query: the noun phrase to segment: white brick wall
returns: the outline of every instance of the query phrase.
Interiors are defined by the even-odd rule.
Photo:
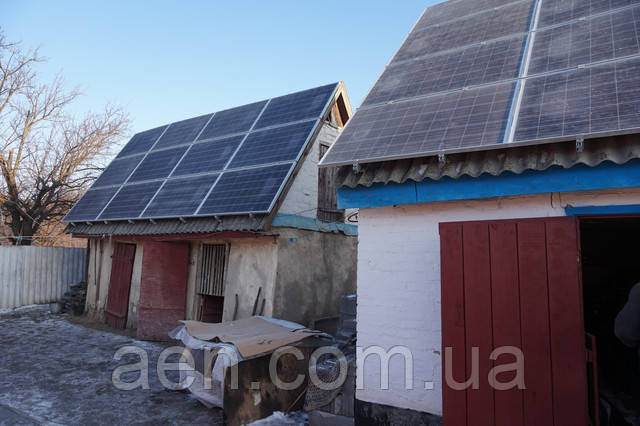
[[[563,216],[565,206],[640,204],[640,189],[620,190],[542,195],[471,201],[444,202],[407,206],[361,209],[359,217],[358,280],[358,345],[364,348],[376,344],[387,349],[401,344],[411,349],[414,359],[414,390],[404,390],[404,362],[401,356],[394,357],[390,369],[390,390],[379,390],[379,362],[375,356],[368,357],[363,371],[358,371],[358,376],[364,376],[365,389],[357,391],[357,398],[365,401],[428,412],[442,415],[441,365],[440,259],[438,226],[439,222]],[[427,379],[435,381],[433,390],[424,390],[424,383]]]
[[[311,149],[297,175],[278,213],[291,214],[315,218],[317,210],[318,188],[318,179],[319,145],[321,142],[331,146],[339,134],[339,130],[328,124],[324,124],[315,140]]]

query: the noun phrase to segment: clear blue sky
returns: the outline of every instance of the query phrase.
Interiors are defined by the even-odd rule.
[[[50,60],[41,67],[43,77],[50,78],[57,72],[61,72],[68,86],[79,86],[84,95],[74,106],[74,112],[98,111],[107,101],[121,105],[130,113],[134,132],[170,122],[340,80],[344,80],[354,108],[358,106],[366,93],[424,9],[439,0],[313,1],[274,0],[232,1],[62,1],[2,0],[0,6],[0,26],[9,40],[20,40],[27,46],[41,46],[41,54]]]

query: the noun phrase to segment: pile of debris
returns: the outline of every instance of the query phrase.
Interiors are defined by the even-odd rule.
[[[75,315],[81,315],[84,313],[87,291],[87,283],[85,282],[76,283],[70,284],[69,290],[65,293],[62,299],[62,311],[68,313]]]

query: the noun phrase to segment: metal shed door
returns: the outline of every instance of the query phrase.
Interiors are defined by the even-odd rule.
[[[468,425],[583,426],[588,425],[585,335],[583,316],[578,226],[575,219],[566,217],[524,220],[446,223],[440,225],[441,249],[443,348],[453,348],[449,366],[443,349],[443,379],[448,367],[455,381],[462,383],[471,377],[473,348],[478,348],[479,389],[454,390],[443,381],[443,402],[444,424],[448,426]],[[490,355],[493,349],[513,345],[521,350],[524,358],[524,389],[497,390],[489,384],[488,374],[495,366],[515,363],[514,355],[502,355],[492,362]],[[497,375],[497,382],[509,382],[516,376],[514,371]]]
[[[131,244],[116,243],[112,257],[112,262],[107,305],[105,312],[106,321],[111,326],[115,328],[125,328],[126,325],[132,273],[134,262],[136,246]]]

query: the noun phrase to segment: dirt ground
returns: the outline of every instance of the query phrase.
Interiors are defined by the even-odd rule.
[[[138,341],[126,335],[115,334],[87,321],[49,313],[47,307],[29,307],[7,312],[0,312],[0,425],[65,424],[150,424],[157,425],[200,424],[223,424],[221,410],[205,408],[186,391],[166,390],[159,380],[156,371],[156,362],[165,345]],[[119,390],[112,383],[112,373],[116,367],[138,362],[139,358],[133,354],[117,361],[113,357],[119,347],[135,345],[147,351],[149,362],[149,389]],[[122,376],[126,382],[138,378],[138,372]],[[176,375],[166,374],[175,380]]]

